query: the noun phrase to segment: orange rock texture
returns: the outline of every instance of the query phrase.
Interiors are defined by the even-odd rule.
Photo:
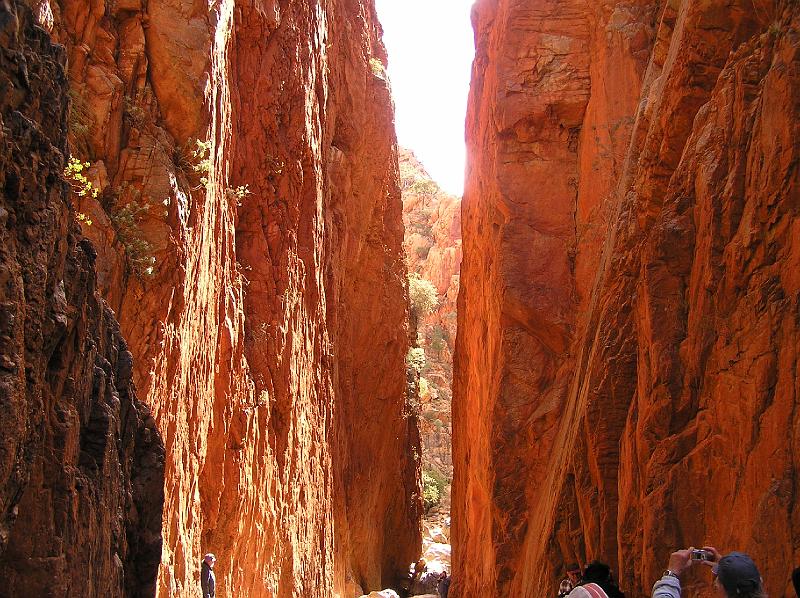
[[[66,163],[68,99],[64,49],[53,45],[45,32],[36,26],[30,9],[19,2],[0,5],[0,281],[0,544],[0,597],[76,596],[153,596],[160,562],[165,454],[155,423],[147,408],[137,400],[132,378],[132,359],[113,315],[98,293],[94,266],[96,255],[90,243],[83,239],[68,199],[70,189],[61,176]]]
[[[710,542],[722,550],[746,550],[758,561],[770,596],[790,596],[789,572],[800,558],[797,427],[800,308],[800,187],[798,183],[800,88],[800,12],[795,2],[688,0],[679,2],[534,0],[523,2],[478,0],[474,10],[477,50],[467,127],[469,162],[463,209],[464,247],[454,381],[453,597],[554,595],[565,563],[599,558],[610,562],[628,595],[646,595],[675,548]],[[708,590],[710,578],[698,574],[687,577],[689,592]]]
[[[97,198],[78,198],[78,210],[93,222],[82,231],[96,245],[101,288],[117,314],[134,356],[136,384],[153,413],[167,448],[163,547],[159,596],[197,596],[200,558],[207,551],[215,551],[220,595],[347,597],[391,584],[416,556],[420,545],[419,438],[416,420],[406,409],[404,360],[409,344],[401,203],[391,101],[383,66],[386,59],[372,2],[191,2],[187,0],[122,0],[112,3],[40,1],[39,20],[67,48],[72,101],[70,137],[74,153],[91,163],[90,178],[102,191]]]

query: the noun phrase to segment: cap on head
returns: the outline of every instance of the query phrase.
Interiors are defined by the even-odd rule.
[[[212,553],[207,553],[204,557],[204,561],[209,562],[217,561],[216,560],[216,558],[214,554]]]
[[[718,578],[720,583],[728,594],[734,596],[741,591],[752,591],[757,589],[761,583],[761,576],[754,562],[748,555],[738,552],[732,552],[720,559],[717,569]]]
[[[610,567],[606,564],[596,560],[594,560],[586,566],[583,575],[584,581],[589,582],[603,583],[609,580],[611,576]]]

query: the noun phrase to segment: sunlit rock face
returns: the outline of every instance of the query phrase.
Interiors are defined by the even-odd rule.
[[[64,53],[35,22],[29,7],[15,2],[0,5],[0,275],[0,573],[2,596],[153,596],[161,557],[164,456],[163,446],[150,411],[137,399],[132,377],[132,359],[114,316],[97,291],[94,248],[81,235],[62,174],[66,164],[68,90]]]
[[[90,178],[103,190],[98,197],[74,198],[78,210],[93,222],[82,230],[96,247],[100,287],[117,314],[134,357],[134,377],[167,445],[163,549],[159,580],[159,596],[197,596],[200,560],[204,552],[216,552],[218,592],[257,597],[299,594],[325,597],[388,587],[418,554],[420,540],[419,445],[417,423],[405,405],[405,357],[408,347],[406,272],[402,254],[403,226],[391,103],[384,67],[386,59],[372,2],[190,2],[186,0],[124,0],[103,4],[74,0],[39,5],[41,21],[68,52],[72,107],[69,136],[74,153],[91,163]]]
[[[798,216],[799,13],[795,4],[781,2],[479,1],[474,9],[477,49],[467,127],[469,162],[463,209],[463,258],[454,387],[453,597],[553,595],[565,563],[599,558],[609,561],[628,595],[645,595],[673,549],[710,542],[723,550],[744,549],[758,561],[770,595],[789,595],[788,574],[798,557],[797,463],[795,411],[798,400],[797,353],[800,316],[800,220]],[[697,573],[685,579],[690,591],[708,590],[710,577]]]

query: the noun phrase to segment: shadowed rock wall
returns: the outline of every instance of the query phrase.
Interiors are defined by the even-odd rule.
[[[27,6],[6,3],[0,6],[0,267],[0,539],[0,596],[145,596],[154,594],[161,551],[161,516],[163,501],[164,449],[149,410],[136,399],[132,378],[132,359],[114,317],[96,291],[95,251],[81,236],[62,175],[66,160],[67,92],[64,49],[53,45],[45,31],[37,27]]]
[[[554,592],[565,562],[604,558],[617,570],[624,590],[638,596],[647,592],[674,548],[709,542],[724,550],[745,549],[759,562],[771,596],[789,595],[788,574],[798,557],[797,464],[795,410],[798,401],[797,348],[800,307],[798,190],[798,9],[793,2],[478,2],[474,13],[477,47],[468,123],[469,167],[463,209],[464,256],[454,385],[454,595],[542,596]],[[707,588],[710,580],[699,575],[686,579],[690,590]]]

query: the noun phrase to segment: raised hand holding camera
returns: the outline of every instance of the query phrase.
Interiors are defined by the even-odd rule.
[[[691,552],[691,559],[694,561],[705,561],[714,562],[715,560],[714,554],[711,551],[703,549],[693,549]]]
[[[716,548],[711,546],[704,546],[702,550],[709,556],[701,561],[705,565],[713,568],[717,565],[722,556]]]
[[[692,555],[695,550],[694,546],[684,550],[679,550],[671,554],[669,561],[667,573],[673,574],[675,577],[679,577],[682,573],[693,565],[694,561]]]

